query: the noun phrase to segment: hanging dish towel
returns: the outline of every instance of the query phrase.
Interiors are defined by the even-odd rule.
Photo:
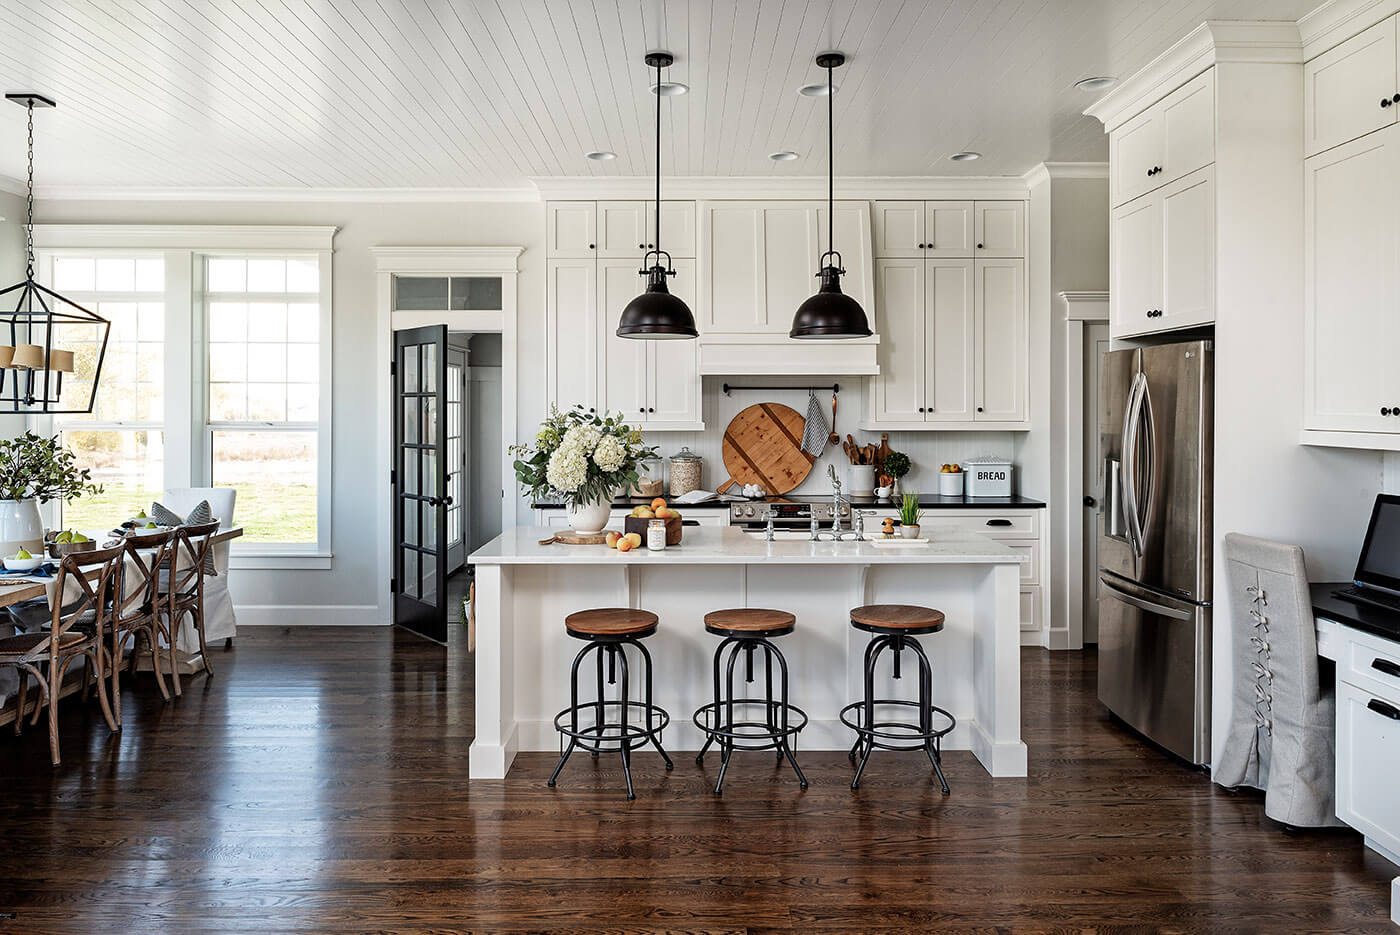
[[[803,439],[801,447],[803,451],[816,457],[820,456],[828,443],[829,429],[825,420],[823,409],[814,392],[809,392],[809,403],[806,414]]]

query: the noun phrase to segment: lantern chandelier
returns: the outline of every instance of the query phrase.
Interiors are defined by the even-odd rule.
[[[0,302],[7,306],[4,297],[14,294],[16,299],[13,310],[0,309],[0,414],[69,414],[92,413],[111,322],[35,281],[35,259],[33,237],[34,191],[34,108],[55,108],[55,101],[35,93],[9,93],[5,98],[28,108],[28,174],[26,216],[26,272],[24,281],[0,291]],[[64,374],[76,374],[76,353],[57,345],[65,339],[96,349],[91,374],[91,385],[80,399],[63,398]]]

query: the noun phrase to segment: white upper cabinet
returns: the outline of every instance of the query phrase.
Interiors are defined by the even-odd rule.
[[[1025,297],[1024,260],[1016,259],[976,260],[975,269],[975,287],[973,356],[976,366],[975,393],[976,410],[975,421],[1002,422],[1021,422],[1027,419],[1027,309]]]
[[[1160,198],[1144,197],[1114,210],[1111,221],[1110,279],[1111,331],[1114,337],[1130,336],[1151,331],[1161,305],[1164,258],[1162,242],[1162,204]]]
[[[596,355],[601,361],[599,410],[621,413],[628,422],[641,424],[651,430],[698,430],[700,426],[700,381],[698,371],[698,343],[694,340],[649,340],[617,337],[616,330],[624,306],[645,289],[645,278],[639,275],[636,259],[599,260],[598,267],[597,335],[598,345]],[[676,275],[668,279],[668,289],[694,309],[694,259],[674,260]]]
[[[663,201],[661,211],[661,238],[659,242],[655,235],[656,218],[654,202],[645,202],[645,224],[647,249],[653,249],[658,246],[675,258],[694,258],[696,254],[696,203],[692,201]]]
[[[597,234],[597,255],[602,258],[632,258],[639,269],[643,253],[646,249],[651,226],[647,222],[646,203],[637,201],[596,202]]]
[[[1391,17],[1306,63],[1304,67],[1305,154],[1311,156],[1395,123],[1400,109],[1400,85],[1396,17]]]
[[[919,201],[890,201],[886,202],[876,202],[874,206],[873,243],[874,256],[881,259],[918,258],[925,256],[925,212],[924,203]]]
[[[924,203],[924,230],[922,235],[924,246],[924,255],[931,258],[962,258],[974,256],[974,202],[933,201]],[[992,218],[993,235],[997,236],[998,218]],[[979,209],[985,206],[997,206],[1003,203],[987,202],[978,204]],[[1023,232],[1016,245],[1023,249],[1024,238]]]
[[[1162,224],[1163,261],[1161,315],[1156,318],[1156,330],[1172,330],[1208,324],[1215,320],[1215,213],[1214,168],[1208,167],[1164,187],[1160,193]]]
[[[1193,79],[1114,131],[1110,140],[1112,205],[1120,206],[1214,162],[1215,71],[1211,69]]]
[[[886,335],[897,335],[896,339],[882,341],[878,354],[880,375],[872,379],[873,417],[878,422],[923,422],[925,410],[925,362],[933,352],[931,335],[926,333],[925,277],[927,265],[922,258],[876,259],[876,300],[879,305]]]
[[[870,244],[870,216],[868,202],[837,203],[835,228],[836,248],[840,252],[845,275],[841,277],[842,291],[862,302],[872,330],[879,331],[874,307],[864,298],[875,294],[873,265],[869,251],[860,247]],[[816,210],[818,256],[828,249],[827,207],[821,206]],[[807,292],[804,299],[819,288],[817,258],[815,255],[807,265]]]
[[[599,406],[598,365],[601,356],[597,351],[599,343],[598,286],[597,261],[591,258],[549,259],[546,264],[546,287],[547,392],[549,401],[565,411],[580,403],[591,412]]]
[[[767,328],[766,283],[766,245],[764,241],[764,214],[753,206],[743,203],[711,203],[703,206],[700,251],[706,258],[703,268],[701,308],[697,311],[704,316],[703,329],[709,333],[740,332]]]
[[[1400,291],[1400,127],[1392,127],[1330,149],[1305,163],[1305,252],[1304,429],[1339,432],[1400,433],[1400,370],[1395,365],[1400,352],[1400,317],[1395,308]]]
[[[923,417],[926,422],[962,422],[975,420],[974,405],[977,348],[974,336],[975,325],[976,261],[936,259],[926,263],[924,303],[925,318],[923,347],[924,373]]]
[[[974,222],[975,258],[1017,258],[1025,256],[1025,201],[980,201],[975,203]]]
[[[702,430],[701,381],[699,370],[699,348],[697,340],[634,341],[647,346],[648,429]],[[676,276],[667,284],[671,292],[682,299],[694,313],[696,262],[692,259],[674,259]],[[666,223],[666,215],[663,207],[663,228]]]
[[[576,258],[595,257],[597,253],[597,202],[549,202],[546,213],[546,253],[549,258]]]

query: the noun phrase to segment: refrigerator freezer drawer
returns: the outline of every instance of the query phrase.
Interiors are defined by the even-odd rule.
[[[1098,695],[1107,708],[1150,740],[1198,766],[1208,763],[1210,754],[1210,719],[1211,611],[1209,605],[1198,605],[1151,592],[1106,574],[1099,581],[1099,611]]]

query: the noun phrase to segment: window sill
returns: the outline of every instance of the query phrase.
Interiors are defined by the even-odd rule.
[[[270,551],[232,552],[229,557],[229,569],[234,570],[293,570],[297,569],[318,570],[327,570],[332,567],[333,553],[324,552]]]

